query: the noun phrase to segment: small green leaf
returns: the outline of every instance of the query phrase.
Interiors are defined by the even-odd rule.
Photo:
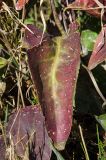
[[[98,122],[103,128],[106,132],[106,114],[102,114],[104,115],[96,116],[95,117]]]
[[[8,60],[2,57],[0,57],[0,69],[4,67],[8,64]]]
[[[82,30],[81,37],[81,42],[84,54],[83,52],[83,54],[85,55],[89,52],[87,51],[92,51],[94,46],[95,41],[96,43],[97,33],[90,30],[84,30],[83,32]],[[86,52],[86,53],[85,54],[85,52]]]

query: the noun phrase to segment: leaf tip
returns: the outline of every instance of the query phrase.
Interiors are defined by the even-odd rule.
[[[66,142],[56,142],[58,143],[54,143],[55,148],[58,150],[60,150],[60,151],[65,149]]]

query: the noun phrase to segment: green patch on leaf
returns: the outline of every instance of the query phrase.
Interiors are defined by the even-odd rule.
[[[97,33],[90,30],[84,30],[83,32],[82,30],[81,37],[81,42],[83,50],[83,54],[85,55],[88,54],[88,51],[92,51],[94,46],[95,41],[96,43]]]
[[[99,116],[95,116],[95,117],[98,122],[103,128],[106,132],[106,114],[103,114]]]

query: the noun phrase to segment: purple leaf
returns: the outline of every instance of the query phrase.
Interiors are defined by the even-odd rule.
[[[34,158],[37,160],[50,160],[51,154],[51,150],[49,146],[49,138],[47,132],[45,128],[45,123],[44,118],[41,111],[40,110],[40,106],[38,105],[37,107],[37,105],[33,107],[31,106],[29,106],[19,110],[15,113],[10,116],[7,129],[7,135],[10,140],[10,144],[12,140],[13,141],[14,147],[16,154],[20,157],[24,157],[25,155],[25,151],[27,151],[29,155],[29,159]]]
[[[77,22],[70,24],[70,34],[65,36],[57,37],[54,40],[55,42],[52,41],[48,35],[47,37],[45,33],[41,44],[37,45],[36,44],[38,43],[38,39],[32,34],[28,31],[26,30],[25,36],[26,42],[30,45],[32,49],[28,49],[28,61],[32,76],[38,90],[40,97],[41,104],[43,109],[46,121],[46,125],[48,130],[48,132],[54,143],[56,147],[60,150],[64,149],[65,145],[70,133],[72,125],[72,110],[74,98],[75,89],[78,73],[80,62],[80,35],[78,31],[77,32],[78,27],[76,23]],[[28,27],[37,35],[38,32],[36,26],[35,28],[29,25]],[[38,35],[42,35],[42,31],[41,33]],[[32,48],[32,46],[36,46],[34,47]],[[29,38],[26,37],[28,36]]]
[[[6,155],[5,154],[6,148],[3,136],[0,136],[0,158],[1,160],[5,160],[6,159]]]
[[[28,49],[32,49],[31,48],[40,46],[42,41],[42,35],[43,37],[43,41],[47,40],[48,37],[49,39],[49,35],[47,33],[43,34],[42,30],[41,30],[37,28],[32,24],[28,24],[27,27],[33,32],[30,32],[30,31],[26,29],[25,32],[25,42],[27,43],[28,47]]]
[[[106,59],[106,25],[104,25],[103,29],[101,31],[98,36],[95,44],[94,47],[93,51],[88,64],[88,68],[91,70],[95,68],[95,67]]]

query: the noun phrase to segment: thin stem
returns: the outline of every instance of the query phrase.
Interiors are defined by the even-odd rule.
[[[100,159],[102,156],[101,155],[101,151],[99,146],[100,142],[99,133],[98,124],[96,124],[97,134],[98,147],[99,151],[99,155]]]
[[[40,0],[40,14],[43,25],[43,32],[41,37],[40,44],[42,43],[43,37],[46,30],[46,23],[44,15],[42,8],[42,5],[44,0]]]
[[[101,98],[104,102],[105,103],[106,103],[106,99],[103,95],[99,88],[97,83],[94,77],[92,72],[84,65],[82,65],[87,71],[93,83],[96,90],[100,96]]]
[[[86,146],[83,135],[81,126],[79,124],[79,129],[82,142],[85,154],[85,156],[86,160],[90,160],[89,157]]]
[[[103,27],[103,22],[102,21],[104,13],[104,6],[100,1],[96,0],[93,1],[97,3],[96,4],[100,7],[101,7],[101,27]]]
[[[64,30],[61,24],[59,18],[58,20],[58,15],[55,8],[54,0],[50,0],[52,10],[55,22],[59,30],[62,35],[66,35],[65,34]]]
[[[20,95],[23,107],[25,107],[24,99],[23,96],[21,86],[21,84],[20,84],[22,80],[22,77],[20,77],[20,72],[18,76],[18,74],[16,71],[17,82],[18,81],[17,83],[19,91],[19,95]],[[17,105],[17,107],[18,107],[18,106]]]
[[[84,11],[89,10],[95,10],[102,9],[106,9],[106,6],[102,7],[87,7],[89,8],[84,7],[80,7],[69,5],[64,9],[64,12],[69,9],[78,10],[86,10]]]

